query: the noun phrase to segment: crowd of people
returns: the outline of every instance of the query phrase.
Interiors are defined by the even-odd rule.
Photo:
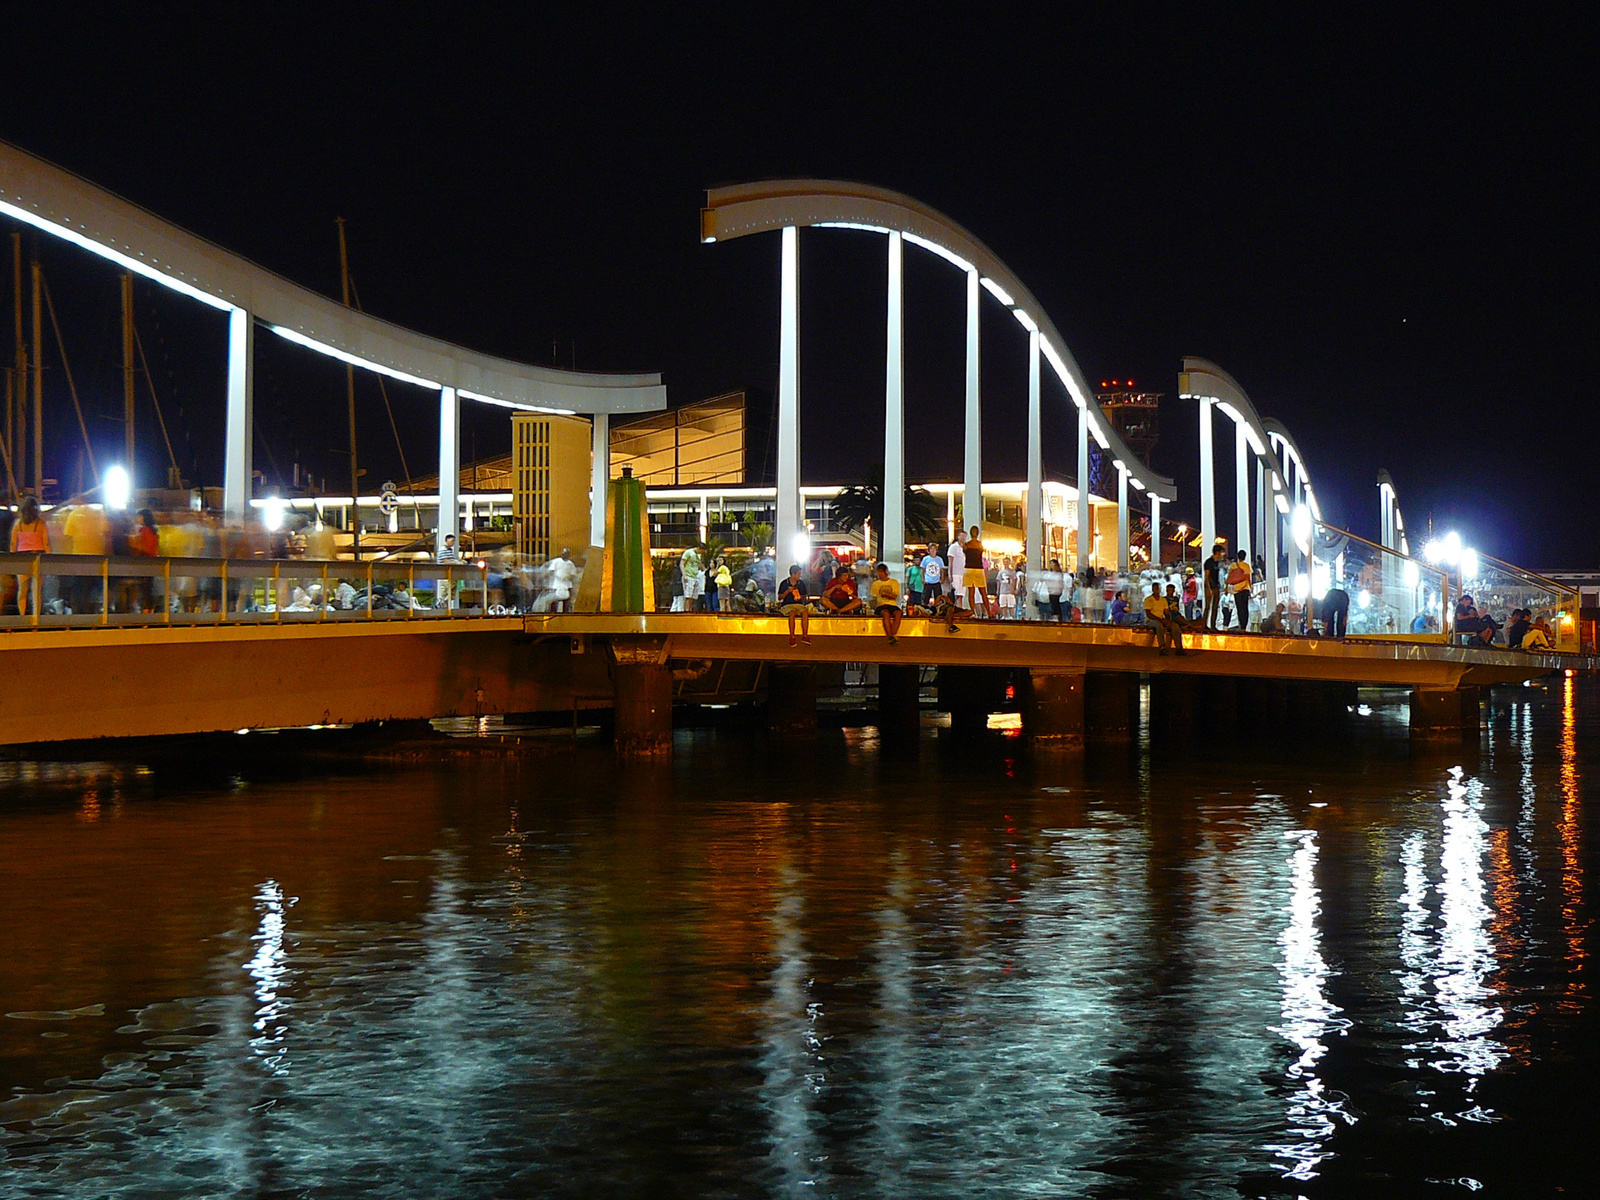
[[[786,617],[792,644],[808,642],[813,617],[877,616],[888,639],[897,640],[905,618],[924,618],[954,634],[972,620],[1100,623],[1148,629],[1162,655],[1192,653],[1195,633],[1216,633],[1343,638],[1350,633],[1351,595],[1336,583],[1313,603],[1264,601],[1265,562],[1218,542],[1200,566],[1149,567],[1133,578],[1091,569],[1080,574],[1063,569],[1058,558],[1030,571],[1023,556],[989,553],[977,527],[958,533],[953,541],[908,556],[900,574],[864,555],[819,547],[806,563],[794,563],[769,585],[757,572],[771,558],[756,559],[757,566],[730,570],[725,558],[696,547],[681,558],[682,596],[672,607],[705,611],[775,613]],[[1452,622],[1457,634],[1526,649],[1543,648],[1554,641],[1548,625],[1526,610],[1514,611],[1504,640],[1501,625],[1464,598]],[[1439,632],[1437,615],[1423,613],[1410,624],[1411,633]]]
[[[907,617],[925,618],[957,634],[965,621],[1055,621],[1142,627],[1152,633],[1161,653],[1189,653],[1195,632],[1250,632],[1252,609],[1264,609],[1252,631],[1266,636],[1347,636],[1351,595],[1336,583],[1313,605],[1261,601],[1265,564],[1219,542],[1199,567],[1148,567],[1134,578],[1101,571],[1069,572],[1058,559],[1031,571],[1022,555],[989,552],[976,526],[907,558],[899,571],[859,553],[842,556],[825,546],[779,577],[773,557],[690,547],[673,563],[672,610],[784,615],[793,641],[808,640],[812,616],[875,615],[892,642]],[[362,579],[332,582],[281,580],[276,595],[237,583],[225,589],[215,576],[110,576],[64,572],[45,578],[7,575],[0,579],[0,613],[187,612],[276,608],[286,611],[345,610],[372,607],[452,608],[482,603],[498,613],[573,611],[584,570],[567,548],[547,558],[530,559],[506,547],[484,555],[482,582],[418,583],[415,596],[397,583],[374,583],[370,596]],[[335,560],[334,531],[318,522],[297,531],[230,528],[207,513],[177,513],[162,521],[148,508],[125,513],[95,505],[62,505],[45,514],[31,497],[23,497],[2,535],[11,554],[70,554],[117,557]],[[1557,640],[1547,618],[1519,606],[1502,621],[1464,594],[1449,622],[1457,640],[1524,650],[1546,650]],[[1409,625],[1412,633],[1439,633],[1437,616],[1420,612]],[[461,561],[452,535],[436,557],[442,565]]]

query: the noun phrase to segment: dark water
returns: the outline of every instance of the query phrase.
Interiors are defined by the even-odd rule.
[[[835,733],[794,752],[728,734],[681,734],[671,768],[620,770],[599,747],[519,761],[367,770],[0,764],[0,1196],[1495,1196],[1594,1195],[1600,1059],[1591,967],[1593,846],[1583,816],[1600,776],[1600,686],[1573,679],[1500,694],[1478,748],[1413,753],[1398,709],[1363,713],[1348,740],[1098,753],[1077,764],[1030,763],[1014,738],[969,750],[927,736],[919,762],[881,756],[870,733]]]

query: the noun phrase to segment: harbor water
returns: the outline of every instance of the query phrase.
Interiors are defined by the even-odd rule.
[[[1232,735],[1032,757],[1015,729],[961,742],[928,721],[919,754],[888,753],[870,728],[831,730],[795,747],[734,729],[679,731],[670,765],[620,765],[599,739],[543,743],[520,755],[384,763],[273,752],[268,734],[240,738],[240,753],[103,763],[0,761],[0,1197],[1011,1197],[1594,1196],[1600,1048],[1592,965],[1595,851],[1585,814],[1600,781],[1600,680],[1570,676],[1492,694],[1482,739],[1466,746],[1412,746],[1402,697],[1367,696],[1344,729],[1319,737]]]

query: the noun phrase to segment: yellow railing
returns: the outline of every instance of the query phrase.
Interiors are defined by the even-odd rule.
[[[370,560],[366,562],[14,554],[0,556],[0,576],[15,579],[18,615],[0,616],[0,628],[45,628],[120,625],[186,625],[407,619],[470,619],[488,616],[492,605],[487,565]]]

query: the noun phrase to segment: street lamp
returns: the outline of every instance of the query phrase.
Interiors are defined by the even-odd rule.
[[[103,478],[102,487],[102,495],[105,506],[111,509],[125,510],[128,506],[131,496],[131,480],[127,471],[123,466],[115,465],[108,468]]]

